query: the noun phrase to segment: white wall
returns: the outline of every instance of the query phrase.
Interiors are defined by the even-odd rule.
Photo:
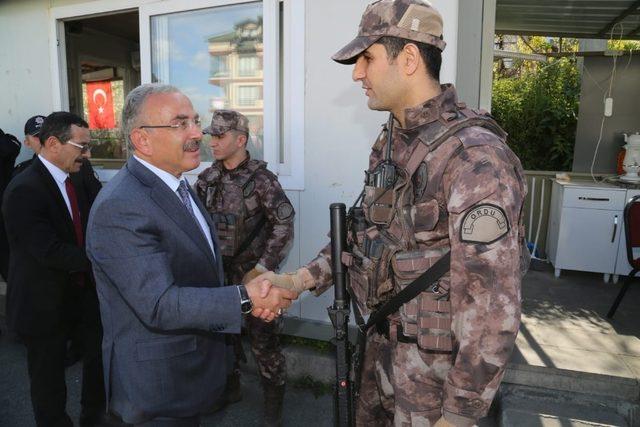
[[[50,112],[52,108],[52,97],[49,64],[50,60],[48,36],[49,27],[48,0],[5,0],[0,3],[0,126],[5,132],[14,134],[20,140],[24,140],[23,127],[27,119],[34,115]],[[33,155],[30,151],[23,148],[17,161],[21,161]]]
[[[306,2],[305,129],[304,134],[305,190],[287,192],[297,212],[295,244],[282,270],[289,271],[311,260],[328,241],[329,217],[328,206],[334,202],[352,203],[361,190],[370,147],[380,130],[380,125],[386,121],[387,114],[368,110],[362,88],[351,80],[352,67],[336,64],[329,57],[356,35],[361,15],[370,0],[294,0]],[[50,26],[49,10],[50,2],[46,0],[6,0],[0,2],[0,84],[3,92],[0,98],[1,123],[0,127],[21,137],[24,121],[33,114],[51,110],[53,97],[50,66],[48,33]],[[442,82],[455,82],[456,69],[458,22],[458,0],[431,0],[444,16],[444,38],[447,43],[441,77]],[[328,323],[326,308],[332,299],[332,290],[319,298],[307,295],[288,313]],[[79,0],[58,0],[50,3],[55,6],[79,3]],[[35,29],[30,34],[24,28]]]
[[[363,0],[306,0],[306,37],[305,148],[305,189],[300,194],[300,204],[297,211],[301,226],[296,230],[299,240],[300,262],[304,264],[311,260],[328,241],[327,235],[329,228],[329,204],[342,201],[349,207],[361,191],[370,148],[387,118],[387,113],[373,112],[367,108],[365,96],[360,84],[354,83],[351,78],[352,67],[338,64],[331,60],[330,56],[351,40],[356,35],[361,15],[369,1]],[[458,0],[442,0],[431,2],[443,13],[445,24],[445,39],[448,45],[445,51],[441,81],[446,82],[455,82],[456,67]],[[331,290],[318,298],[308,295],[302,297],[302,317],[328,322],[326,310],[334,294]]]

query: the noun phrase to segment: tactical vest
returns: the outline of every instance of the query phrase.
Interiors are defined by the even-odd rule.
[[[249,171],[248,175],[243,174],[240,179],[229,182],[222,182],[223,174],[220,170],[216,170],[208,183],[206,190],[206,206],[211,214],[211,218],[216,225],[216,229],[222,255],[228,259],[237,255],[237,252],[244,240],[260,222],[258,196],[255,190],[255,174],[261,169],[266,168],[266,163],[261,161],[249,161],[246,166]],[[221,203],[223,211],[217,210]]]
[[[506,141],[507,135],[486,111],[468,109],[465,104],[459,103],[456,110],[443,113],[437,121],[430,123],[419,133],[417,142],[405,166],[398,168],[397,180],[391,188],[384,188],[365,185],[361,211],[357,209],[350,219],[350,236],[351,250],[342,257],[343,263],[348,266],[349,290],[362,314],[368,314],[412,282],[451,249],[446,239],[444,244],[437,247],[420,248],[416,242],[415,235],[417,225],[422,230],[433,230],[440,221],[447,221],[448,211],[439,207],[447,204],[437,198],[448,162],[462,151],[472,145],[491,145],[502,146]],[[429,350],[448,351],[452,350],[451,327],[451,307],[449,299],[449,279],[438,280],[438,284],[402,306],[400,310],[401,333],[406,337],[414,339],[421,348]],[[498,137],[480,141],[476,140],[470,141],[462,137],[450,139],[469,127],[482,127]],[[431,179],[427,180],[425,157],[436,150],[445,150],[444,157],[447,161],[428,166],[438,168]],[[508,149],[508,155],[515,164],[519,164],[514,154]],[[524,186],[525,179],[521,170],[515,170]],[[519,234],[524,237],[524,231],[520,223]],[[428,213],[421,216],[417,212]]]

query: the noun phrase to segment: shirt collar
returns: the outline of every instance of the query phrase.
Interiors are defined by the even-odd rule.
[[[450,84],[445,84],[441,86],[441,93],[438,95],[415,107],[405,109],[405,125],[404,129],[408,130],[426,124],[433,122],[439,118],[443,113],[455,110],[457,101],[457,96],[455,88]]]
[[[47,169],[54,179],[57,182],[61,185],[64,185],[65,181],[70,175],[64,171],[57,166],[52,163],[42,156],[38,154],[38,157]]]
[[[249,151],[245,149],[246,157],[240,164],[239,164],[233,169],[227,169],[224,165],[222,161],[217,161],[213,163],[213,166],[224,172],[232,172],[242,168],[243,167],[251,160],[251,156]]]
[[[180,184],[182,177],[178,178],[171,174],[161,169],[138,157],[134,155],[133,157],[144,166],[147,168],[165,183],[172,191],[176,192]]]

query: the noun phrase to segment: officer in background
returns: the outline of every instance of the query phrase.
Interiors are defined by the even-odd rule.
[[[79,172],[71,173],[70,177],[75,187],[82,190],[86,195],[91,206],[102,186],[102,185],[89,160],[91,156],[89,152],[86,158],[82,158],[82,165]],[[16,165],[13,171],[13,178],[26,169],[40,152],[42,146],[39,139],[39,133],[46,116],[37,115],[28,119],[24,126],[25,139],[23,144],[34,152],[33,157]]]
[[[40,151],[41,149],[41,144],[38,136],[43,123],[46,117],[41,115],[36,115],[27,120],[24,126],[24,132],[25,138],[23,142],[24,146],[32,150],[34,153],[33,157],[16,165],[13,171],[13,176],[15,176],[21,172],[29,166]]]
[[[251,159],[246,147],[249,135],[248,120],[244,115],[232,110],[216,110],[213,115],[211,125],[202,132],[211,135],[211,146],[216,162],[200,174],[195,185],[196,192],[210,213],[217,226],[217,234],[222,252],[227,283],[246,283],[263,272],[277,269],[287,254],[293,240],[295,211],[274,174],[268,170],[265,162]],[[268,324],[256,318],[247,318],[247,326],[252,350],[259,368],[265,395],[265,426],[281,425],[282,404],[285,385],[285,359],[282,353],[278,335],[282,324],[281,317]],[[239,372],[237,364],[233,374],[229,376],[227,383],[226,404],[241,400]],[[237,336],[236,349],[241,344]]]
[[[363,86],[370,110],[389,111],[392,117],[373,146],[363,192],[362,218],[353,217],[349,240],[352,249],[341,258],[348,267],[350,291],[361,312],[366,315],[388,301],[443,257],[450,256],[450,268],[436,283],[387,317],[388,321],[368,331],[359,398],[356,404],[357,425],[436,426],[470,426],[486,415],[501,381],[514,344],[520,321],[520,284],[526,261],[522,247],[521,211],[527,188],[521,164],[506,144],[506,134],[485,112],[471,109],[458,102],[454,86],[439,84],[441,53],[444,48],[442,16],[425,0],[382,0],[370,4],[364,12],[357,37],[332,57],[341,64],[354,64],[352,79]],[[290,274],[271,274],[272,283],[301,292],[311,288],[318,295],[331,286],[330,249],[328,245],[312,262]]]
[[[2,206],[2,200],[4,192],[11,178],[15,160],[19,154],[20,148],[20,143],[14,135],[6,134],[0,128],[0,209]],[[0,274],[5,281],[8,274],[9,252],[9,248],[5,231],[4,222],[0,220]]]

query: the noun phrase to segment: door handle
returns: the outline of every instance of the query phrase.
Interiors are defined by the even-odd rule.
[[[610,201],[610,199],[608,198],[603,198],[589,197],[585,197],[581,196],[577,198],[580,200],[593,201]]]
[[[618,215],[615,215],[614,218],[614,225],[613,232],[611,240],[611,243],[613,243],[615,239],[618,223]]]

